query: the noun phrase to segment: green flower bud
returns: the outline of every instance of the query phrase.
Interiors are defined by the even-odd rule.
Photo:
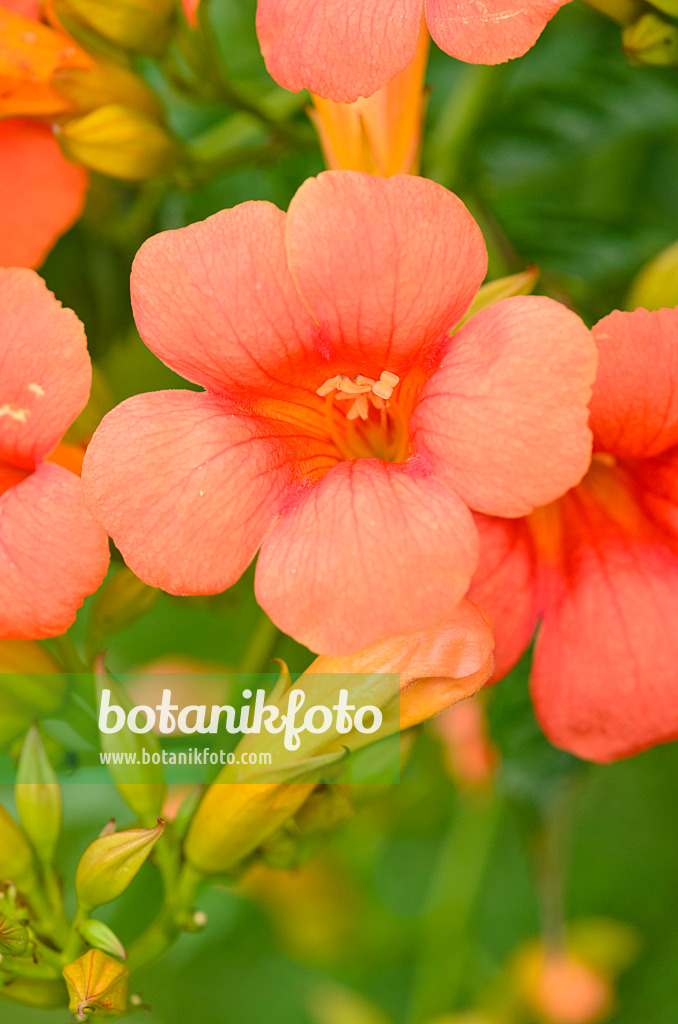
[[[509,297],[520,295],[528,295],[532,293],[539,277],[538,267],[530,266],[525,271],[488,282],[481,286],[468,312],[461,322],[463,324],[479,311],[496,302]]]
[[[153,53],[161,48],[166,38],[168,21],[176,6],[175,0],[55,0],[54,6],[58,15],[73,18],[115,45],[131,50]]]
[[[156,820],[161,812],[166,793],[162,764],[142,764],[142,750],[152,755],[160,751],[158,740],[152,733],[136,734],[125,723],[119,731],[114,733],[99,733],[102,752],[120,753],[137,758],[138,763],[126,764],[108,764],[108,770],[121,795],[130,808],[144,824],[150,824]],[[119,706],[127,713],[133,706],[126,692],[109,674],[99,670],[96,677],[97,694],[100,703],[103,689],[110,690],[110,702]]]
[[[114,900],[124,892],[138,872],[165,829],[165,822],[158,818],[158,824],[153,830],[136,829],[110,833],[99,837],[85,850],[77,867],[75,881],[76,897],[81,908],[89,910]]]
[[[675,242],[656,256],[639,271],[632,283],[625,305],[629,311],[641,307],[651,311],[663,308],[672,308],[678,305],[678,242]]]
[[[653,13],[646,13],[633,24],[624,29],[622,35],[623,48],[630,63],[635,66],[665,66],[678,65],[678,26]]]
[[[32,978],[16,977],[4,983],[0,989],[0,995],[2,999],[15,1003],[40,1009],[53,1009],[64,1007],[67,1001],[67,993],[63,981]]]
[[[112,930],[101,921],[94,919],[88,919],[80,923],[78,929],[84,940],[91,946],[121,959],[126,959],[126,952],[121,942]]]
[[[54,714],[62,707],[67,691],[67,683],[58,666],[45,649],[36,643],[18,640],[0,642],[0,698],[8,698],[26,711],[30,718],[40,715]]]
[[[69,1009],[79,1020],[100,1019],[118,1016],[126,1013],[128,1001],[129,973],[128,969],[116,960],[97,949],[91,949],[81,957],[64,967],[63,974],[68,989],[69,1001]]]
[[[29,935],[27,929],[20,923],[12,919],[0,916],[0,953],[4,955],[17,956],[21,956],[27,952],[29,943]]]
[[[99,108],[80,118],[72,119],[58,129],[58,137],[64,153],[69,160],[114,178],[126,180],[143,180],[169,171],[175,163],[177,154],[175,145],[168,133],[158,122],[142,112],[119,104],[110,104]]]
[[[0,804],[0,881],[11,881],[21,890],[31,889],[35,883],[35,877],[32,852],[24,835],[9,813]]]
[[[24,741],[18,767],[15,794],[17,809],[23,828],[39,858],[45,865],[52,862],[60,832],[62,817],[62,798],[58,783],[37,728],[33,725],[29,730]]]

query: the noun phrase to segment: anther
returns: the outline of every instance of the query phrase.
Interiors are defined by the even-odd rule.
[[[376,396],[384,400],[388,400],[392,395],[393,391],[393,387],[381,380],[374,384],[372,391]]]
[[[400,378],[396,375],[389,371],[385,370],[380,374],[380,381],[393,389],[399,382]]]
[[[341,374],[329,379],[325,382],[317,389],[316,394],[323,397],[336,389],[342,378]]]

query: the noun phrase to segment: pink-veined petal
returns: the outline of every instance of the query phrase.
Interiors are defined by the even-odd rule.
[[[468,596],[489,614],[495,637],[495,662],[494,679],[501,679],[511,670],[528,647],[536,626],[538,612],[535,567],[528,525],[524,519],[508,520],[476,515],[475,520],[480,542],[479,561]]]
[[[67,428],[81,411],[88,400],[91,383],[91,368],[83,326],[74,313],[63,306],[46,287],[44,281],[33,271],[22,267],[0,270],[0,331],[2,335],[2,347],[0,351],[0,457],[18,466],[33,468],[58,442]]]
[[[327,171],[304,183],[292,201],[287,218],[287,243],[291,270],[301,293],[318,324],[321,350],[330,358],[345,360],[347,374],[361,373],[378,377],[383,369],[402,375],[430,345],[440,344],[469,307],[485,275],[487,258],[482,234],[468,211],[457,197],[433,181],[401,174],[385,179],[357,172]]]
[[[277,82],[292,91],[307,89],[323,97],[342,102],[353,102],[361,96],[369,96],[383,86],[408,65],[414,57],[421,20],[422,0],[259,0],[257,10],[257,31],[268,71]]]
[[[289,396],[289,382],[298,380],[306,357],[316,358],[313,346],[315,327],[301,301],[288,270],[284,241],[285,213],[268,202],[247,202],[184,228],[165,232],[148,239],[137,253],[132,270],[131,289],[135,319],[145,343],[162,360],[186,378],[218,392],[244,390]]]
[[[289,507],[260,551],[254,586],[261,605],[280,628],[318,653],[340,655],[353,653],[391,635],[415,632],[448,617],[467,589],[477,558],[477,536],[470,513],[454,494],[437,481],[408,474],[399,466],[373,458],[339,463],[293,507]]]
[[[218,397],[202,392],[168,391],[139,395],[125,401],[105,417],[89,445],[83,467],[83,492],[90,511],[111,535],[130,568],[145,582],[175,594],[217,593],[232,585],[247,567],[272,524],[290,480],[289,464],[283,447],[257,435],[255,422],[231,414]]]
[[[95,591],[105,576],[109,559],[108,539],[104,531],[89,515],[82,500],[80,480],[76,475],[54,464],[43,463],[29,476],[0,495],[0,639],[37,639],[61,634],[71,625],[84,598]]]
[[[58,239],[76,220],[83,207],[89,177],[85,170],[70,163],[64,158],[49,126],[33,121],[11,118],[0,122],[0,220],[2,224],[0,235],[0,267],[21,266],[38,266]]]
[[[678,443],[678,309],[663,309],[651,312],[638,307],[634,312],[613,312],[597,323],[592,330],[599,352],[599,364],[591,406],[591,424],[596,449],[619,456],[648,457],[656,455]]]
[[[417,446],[430,457],[434,472],[447,482],[473,509],[491,515],[517,517],[555,499],[579,481],[589,465],[591,446],[587,407],[596,366],[596,350],[590,333],[578,316],[553,300],[539,296],[507,298],[479,312],[459,331],[441,365],[423,389],[410,425]]]
[[[425,0],[426,18],[431,35],[440,48],[460,60],[476,64],[497,64],[522,55],[535,43],[549,20],[567,0]]]

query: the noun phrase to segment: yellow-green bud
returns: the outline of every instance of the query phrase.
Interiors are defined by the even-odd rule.
[[[462,321],[464,323],[479,311],[496,302],[509,297],[521,295],[528,295],[532,293],[539,277],[538,267],[530,266],[525,271],[515,274],[496,279],[481,286],[468,312]]]
[[[58,15],[74,18],[112,43],[126,49],[150,53],[157,52],[165,42],[168,21],[176,6],[176,0],[55,0],[54,6]]]
[[[639,271],[632,283],[625,305],[629,311],[641,307],[651,311],[663,308],[673,308],[678,305],[678,242],[675,242],[656,256]]]
[[[156,820],[161,812],[166,793],[162,764],[142,764],[142,751],[151,755],[160,751],[158,740],[152,733],[136,734],[125,724],[115,733],[100,732],[101,749],[106,753],[120,753],[134,756],[138,763],[126,764],[108,764],[108,770],[122,797],[143,824],[149,825]],[[111,690],[111,702],[123,708],[126,714],[133,706],[125,690],[117,684],[113,678],[102,670],[98,669],[96,679],[97,693],[100,701],[103,689]]]
[[[623,47],[629,63],[635,66],[669,66],[678,64],[678,26],[653,13],[646,13],[633,24],[624,29],[622,35]]]
[[[94,919],[87,919],[79,924],[78,929],[82,937],[89,945],[107,953],[126,960],[126,952],[121,942],[112,930],[101,921]]]
[[[674,18],[678,18],[678,0],[650,0],[652,6]]]
[[[75,886],[78,903],[81,908],[89,910],[114,900],[124,892],[138,872],[163,832],[166,824],[160,818],[155,829],[136,829],[110,833],[99,837],[86,849],[81,858],[76,871]]]
[[[220,784],[216,782],[209,787],[190,825],[185,843],[185,854],[192,865],[205,874],[223,874],[228,872],[243,858],[251,853],[270,835],[298,810],[315,787],[311,784]]]
[[[24,835],[14,820],[4,807],[0,804],[0,880],[13,882],[20,891],[32,888],[35,883],[35,877],[32,852]]]
[[[91,949],[81,957],[64,967],[63,974],[68,989],[69,1009],[79,1020],[100,1019],[118,1016],[126,1012],[128,1003],[129,971],[123,964],[97,949]]]
[[[175,163],[177,155],[176,146],[167,132],[158,122],[139,111],[119,104],[111,104],[99,108],[80,118],[70,120],[59,129],[58,136],[62,149],[69,160],[109,176],[126,180],[142,180],[169,171]]]
[[[88,645],[93,653],[98,653],[102,641],[134,622],[148,612],[157,599],[160,591],[145,584],[127,567],[124,566],[107,579],[94,598],[88,623]]]
[[[52,714],[60,709],[66,696],[67,686],[65,678],[60,674],[59,667],[46,650],[37,643],[17,640],[0,642],[0,695],[4,695],[25,708],[31,716]]]
[[[84,113],[112,103],[119,103],[129,107],[141,110],[153,117],[161,116],[161,108],[157,98],[148,85],[130,67],[98,56],[89,68],[63,68],[56,71],[52,79],[52,86],[72,104],[72,113]]]
[[[18,814],[23,828],[39,858],[45,865],[52,862],[61,828],[62,814],[62,804],[61,791],[37,728],[33,725],[29,730],[24,741],[18,767],[15,796]]]
[[[4,983],[0,989],[0,997],[4,1000],[19,1004],[41,1009],[55,1009],[66,1006],[67,996],[66,988],[61,980],[52,980],[22,977],[16,977]]]
[[[29,940],[29,935],[27,929],[20,923],[7,917],[0,916],[0,953],[4,955],[17,956],[22,956],[28,950]]]

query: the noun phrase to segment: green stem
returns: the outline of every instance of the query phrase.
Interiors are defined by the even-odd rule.
[[[262,611],[256,627],[250,637],[249,642],[239,665],[239,671],[243,673],[255,673],[264,671],[270,662],[277,641],[280,635],[280,631]]]
[[[10,973],[15,976],[36,979],[56,979],[60,977],[60,971],[52,965],[41,963],[36,963],[31,959],[26,959],[12,956],[2,955],[0,959],[0,963],[2,970]]]
[[[420,934],[417,938],[418,962],[415,972],[408,1016],[409,1024],[419,1024],[457,1007],[469,956],[468,934],[470,921],[479,895],[503,811],[503,802],[493,794],[460,795],[460,802],[441,844],[439,860],[434,872]]]
[[[162,956],[175,942],[187,923],[198,887],[204,878],[189,865],[185,864],[178,878],[173,892],[168,897],[157,917],[140,937],[133,943],[128,952],[127,965],[130,971],[136,971]]]
[[[69,927],[63,913],[56,913],[39,887],[24,891],[35,916],[35,930],[40,934],[52,939],[57,945],[61,946],[69,934]]]
[[[457,187],[463,177],[471,141],[503,79],[503,66],[468,65],[464,70],[462,80],[447,100],[434,126],[428,134],[423,156],[424,175],[450,188]]]

